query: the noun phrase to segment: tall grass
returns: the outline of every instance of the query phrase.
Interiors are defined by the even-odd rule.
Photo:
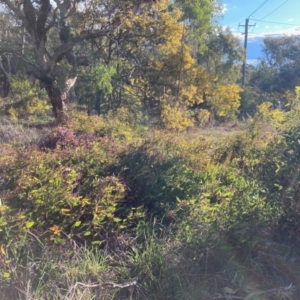
[[[7,143],[23,145],[32,144],[36,144],[40,142],[51,130],[50,125],[45,125],[43,126],[23,124],[19,122],[13,121],[5,117],[1,117],[0,124],[0,143]]]
[[[5,300],[12,299],[109,299],[181,300],[188,299],[194,300],[209,299],[298,299],[300,276],[299,255],[296,251],[292,253],[284,246],[267,239],[259,242],[255,241],[256,245],[249,243],[247,249],[236,249],[224,240],[211,242],[198,249],[191,251],[188,246],[175,240],[171,233],[159,238],[152,228],[143,228],[138,238],[142,241],[137,243],[131,238],[131,245],[126,252],[112,252],[108,249],[88,249],[84,247],[79,247],[72,242],[61,247],[47,247],[32,239],[25,244],[16,261],[10,255],[8,246],[5,260],[1,259],[1,267],[5,264],[6,269],[11,275],[9,279],[1,278],[0,283],[1,299]]]

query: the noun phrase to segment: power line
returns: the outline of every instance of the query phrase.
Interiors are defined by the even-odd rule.
[[[300,26],[300,24],[286,23],[276,22],[268,21],[264,21],[253,18],[250,20],[254,21],[259,22],[269,23],[282,25],[295,26]]]
[[[280,8],[290,0],[286,0],[286,1],[272,11],[264,17],[260,19],[260,21],[264,19],[272,14]]]
[[[249,18],[263,6],[269,1],[267,0],[265,0],[255,11],[250,14],[248,18]]]

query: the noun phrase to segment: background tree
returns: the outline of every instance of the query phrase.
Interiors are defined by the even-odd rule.
[[[205,102],[192,106],[197,111],[205,109],[210,112],[211,118],[220,117],[232,118],[237,114],[240,104],[240,95],[241,90],[237,84],[237,83],[241,76],[241,63],[244,56],[244,52],[238,39],[231,33],[229,29],[224,29],[218,26],[214,27],[206,34],[204,39],[206,48],[199,48],[197,52],[197,63],[205,68],[205,69],[208,74],[210,84],[203,90]]]
[[[109,16],[112,12],[106,7],[106,3],[87,2],[84,4],[78,1],[66,0],[63,1],[57,0],[52,3],[48,0],[44,0],[33,2],[29,0],[25,0],[19,3],[14,3],[9,0],[1,0],[4,9],[14,20],[16,24],[20,24],[24,29],[25,33],[25,45],[21,47],[16,44],[11,45],[1,44],[1,52],[8,52],[21,59],[26,66],[27,72],[31,74],[40,81],[46,90],[51,102],[55,116],[59,120],[63,117],[69,89],[76,83],[76,70],[80,61],[77,61],[77,53],[84,42],[90,40],[105,36],[110,37],[115,34],[115,31],[121,23],[117,22],[113,22]],[[67,72],[61,73],[59,66],[63,64]],[[118,20],[119,16],[115,13],[114,21]],[[121,5],[129,7],[129,1]],[[66,63],[70,66],[68,70]]]
[[[236,93],[238,89],[232,89],[232,85],[237,78],[236,65],[241,55],[236,43],[229,32],[224,32],[220,29],[213,29],[211,21],[218,6],[215,2],[205,0],[177,1],[162,0],[158,2],[148,1],[121,1],[105,0],[81,2],[65,0],[31,2],[27,0],[18,4],[13,3],[9,0],[1,0],[6,13],[12,20],[13,27],[18,28],[23,35],[21,44],[5,42],[1,44],[0,51],[9,51],[16,58],[22,61],[27,74],[37,79],[46,90],[52,105],[55,116],[59,121],[63,120],[69,91],[78,82],[75,88],[76,97],[89,113],[104,113],[124,107],[134,113],[138,112],[153,118],[161,124],[168,127],[165,120],[172,120],[167,115],[176,112],[184,124],[192,124],[195,106],[202,104],[212,111],[228,111],[220,109],[219,104],[237,100],[227,98],[233,93],[226,92],[222,101],[220,92],[228,88]],[[209,47],[214,47],[214,52],[209,52]],[[214,108],[214,103],[218,103],[218,109]]]
[[[272,104],[274,108],[287,111],[295,107],[295,95],[294,91],[300,80],[300,70],[299,66],[300,60],[300,36],[284,36],[275,38],[269,37],[264,39],[263,51],[264,55],[260,62],[257,66],[247,67],[247,77],[248,82],[242,97],[241,116],[253,115],[257,111],[257,107],[263,103],[268,102]]]

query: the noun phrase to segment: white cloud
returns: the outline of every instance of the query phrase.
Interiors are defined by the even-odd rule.
[[[247,59],[247,64],[250,64],[256,66],[260,63],[261,60],[259,59]]]
[[[267,25],[263,28],[267,29],[271,27],[270,26]]]
[[[287,20],[289,21],[287,22],[290,22],[295,21],[293,20],[295,19],[291,18]]]
[[[271,37],[277,37],[285,35],[289,36],[294,35],[300,35],[300,28],[299,26],[295,26],[288,29],[277,29],[271,30],[267,28],[264,29],[269,30],[261,33],[256,33],[252,34],[249,32],[248,38],[248,42],[250,42],[260,38]],[[244,34],[238,33],[234,33],[236,37],[240,39],[242,42],[244,39]]]
[[[221,13],[224,14],[228,11],[228,5],[227,4],[223,4],[222,6]]]
[[[296,26],[288,29],[282,29],[276,30],[269,32],[259,34],[259,35],[264,36],[272,36],[289,35],[287,36],[294,35],[300,35],[300,27]],[[280,25],[279,28],[281,28]]]
[[[235,31],[236,33],[236,28],[227,26],[223,25],[225,26],[222,26],[223,31],[230,30],[230,32],[234,33]]]

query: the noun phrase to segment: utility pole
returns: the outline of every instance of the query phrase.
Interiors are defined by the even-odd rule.
[[[247,18],[245,22],[245,25],[238,25],[244,27],[245,27],[245,35],[244,44],[245,54],[245,58],[243,63],[242,74],[242,84],[244,87],[245,83],[246,67],[247,48],[248,34],[248,28],[254,26],[256,26],[256,24],[252,25],[249,25],[249,18]]]

